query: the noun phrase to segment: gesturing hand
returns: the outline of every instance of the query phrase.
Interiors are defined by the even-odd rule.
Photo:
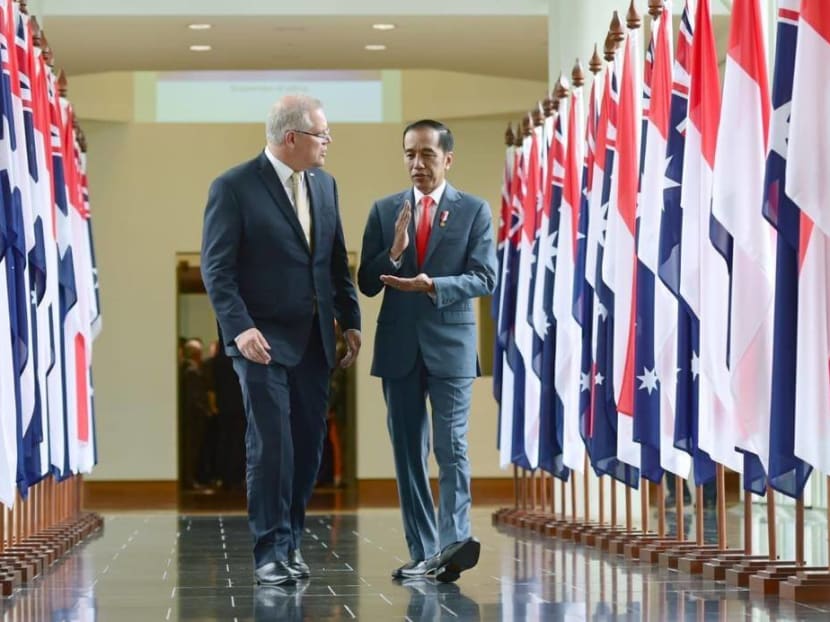
[[[271,359],[269,352],[271,347],[260,331],[255,327],[246,330],[239,334],[234,340],[242,356],[251,361],[262,364],[268,364]]]
[[[390,275],[381,275],[380,278],[383,283],[388,286],[403,291],[407,291],[422,292],[426,293],[434,291],[433,281],[426,273],[420,273],[414,277],[408,278],[402,278]]]
[[[406,200],[395,222],[395,233],[393,243],[390,251],[390,255],[396,262],[409,246],[409,225],[412,215],[412,208],[409,200]]]

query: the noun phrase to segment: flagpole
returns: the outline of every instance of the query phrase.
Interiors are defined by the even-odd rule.
[[[685,540],[685,520],[684,495],[686,483],[684,479],[676,475],[675,478],[675,492],[676,514],[676,526],[677,532],[676,537],[677,541],[681,541]]]
[[[752,553],[753,545],[752,522],[752,502],[751,493],[748,491],[744,491],[743,495],[744,525],[744,545],[743,549],[746,556],[750,556]],[[767,504],[769,509],[772,500],[768,499]],[[725,528],[725,515],[724,517],[724,530]]]
[[[584,506],[584,519],[587,525],[590,521],[590,482],[589,463],[587,453],[585,454],[583,468]]]
[[[768,484],[767,489],[767,509],[768,551],[770,560],[777,560],[777,555],[776,519],[776,503],[773,489]]]
[[[795,560],[797,566],[803,566],[805,563],[804,538],[804,498],[802,492],[796,500],[795,519]]]
[[[726,516],[725,493],[725,467],[721,464],[716,464],[716,488],[717,510],[717,541],[719,550],[724,550],[727,548],[726,535]],[[702,533],[702,524],[700,527]],[[746,542],[746,534],[745,536],[745,544]]]
[[[662,480],[657,487],[658,522],[658,536],[662,541],[666,536],[666,527],[665,498],[665,484]]]
[[[703,498],[703,486],[698,483],[695,487],[695,511],[696,543],[698,547],[703,547],[705,543],[704,538],[704,533],[703,529],[704,525]]]

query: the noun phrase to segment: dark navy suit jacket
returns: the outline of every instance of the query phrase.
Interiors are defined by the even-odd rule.
[[[384,291],[375,340],[371,375],[387,378],[402,378],[414,367],[419,351],[431,376],[447,378],[474,377],[479,375],[476,326],[472,299],[492,293],[496,278],[496,259],[490,208],[484,199],[458,191],[448,182],[436,211],[423,266],[417,266],[414,217],[410,222],[409,235],[410,243],[403,255],[400,270],[394,267],[388,255],[394,239],[395,223],[406,199],[414,206],[414,192],[410,189],[378,200],[372,207],[364,234],[358,280],[361,291],[369,297]],[[383,273],[412,278],[423,271],[434,280],[435,300],[424,293],[400,291],[383,285],[379,278]]]
[[[334,322],[335,317],[343,330],[360,328],[360,316],[355,288],[350,276],[334,178],[320,169],[308,169],[306,175],[312,220],[312,249],[308,245],[294,209],[274,168],[263,152],[257,157],[222,174],[211,185],[204,218],[201,260],[202,277],[224,336],[226,352],[231,356],[239,355],[233,339],[246,329],[257,327],[271,346],[270,357],[278,364],[292,367],[300,361],[310,334],[313,318],[318,317],[326,357],[331,368],[336,362]]]

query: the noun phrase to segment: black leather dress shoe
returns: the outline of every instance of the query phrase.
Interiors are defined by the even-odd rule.
[[[255,570],[255,574],[256,582],[261,585],[269,585],[273,586],[280,585],[290,585],[295,583],[295,578],[286,563],[282,561],[277,561],[264,564]]]
[[[441,582],[455,582],[460,576],[461,572],[473,568],[478,562],[481,547],[480,542],[476,539],[471,537],[465,540],[457,542],[445,548],[440,555],[439,567],[436,574],[436,579]]]
[[[304,560],[301,551],[299,549],[288,552],[288,560],[286,563],[293,576],[298,579],[308,578],[310,575],[310,571],[309,567]]]
[[[439,554],[425,560],[415,561],[411,561],[396,569],[392,573],[393,579],[407,579],[427,576],[438,568],[440,556]]]

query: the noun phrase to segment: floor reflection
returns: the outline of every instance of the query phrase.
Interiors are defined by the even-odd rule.
[[[753,598],[748,591],[631,561],[578,545],[515,530],[491,527],[489,509],[474,510],[475,531],[483,543],[480,565],[455,584],[443,585],[428,579],[394,583],[388,573],[401,563],[406,551],[397,510],[364,510],[350,514],[310,516],[304,553],[313,571],[312,579],[290,588],[253,587],[246,520],[243,516],[180,516],[173,514],[107,516],[103,534],[81,546],[28,587],[0,602],[0,621],[7,622],[194,620],[411,620],[522,621],[623,620],[825,620],[830,619],[830,605],[807,605]],[[826,525],[819,512],[808,512],[810,554],[815,561],[826,555]],[[755,515],[756,542],[766,528],[762,508]],[[792,555],[792,539],[779,537],[782,557]],[[730,538],[740,543],[740,520],[730,521]],[[713,517],[706,514],[707,539],[714,536]],[[686,515],[691,535],[695,532],[691,515]],[[780,525],[782,536],[792,526]]]

